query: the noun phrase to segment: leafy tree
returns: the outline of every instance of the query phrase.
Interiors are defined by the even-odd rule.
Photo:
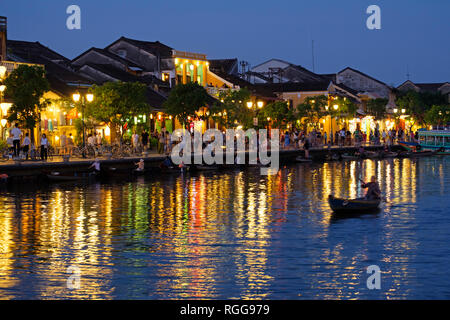
[[[219,98],[220,102],[213,104],[210,109],[212,118],[218,123],[228,128],[232,128],[241,125],[245,128],[252,128],[254,112],[248,109],[246,105],[249,100],[250,102],[251,92],[244,88],[239,90],[233,90],[221,91],[219,94]]]
[[[170,93],[168,98],[164,104],[167,113],[173,116],[178,118],[180,122],[184,124],[187,123],[188,117],[195,117],[198,110],[202,107],[206,106],[209,98],[207,91],[203,87],[196,83],[191,82],[186,84],[179,84],[174,87]]]
[[[88,103],[85,110],[86,116],[100,122],[104,122],[114,129],[115,133],[119,133],[120,138],[120,142],[122,141],[124,125],[136,116],[150,112],[150,107],[147,103],[146,88],[144,84],[136,82],[135,83],[127,82],[108,82],[100,86],[93,86],[91,90],[94,95],[94,99],[92,103]],[[123,130],[116,130],[119,128]]]
[[[293,111],[289,106],[289,104],[285,101],[276,101],[269,104],[264,108],[262,113],[265,122],[269,117],[273,127],[279,128],[293,121],[294,117]]]
[[[424,121],[425,120],[427,124],[440,126],[443,125],[447,125],[450,121],[450,105],[433,105],[426,113],[424,117]]]
[[[447,103],[444,95],[425,92],[418,92],[411,90],[404,93],[400,93],[396,101],[397,106],[401,109],[405,109],[407,114],[411,116],[412,126],[415,124],[425,125],[427,121],[425,118],[427,111],[431,109],[433,105],[446,105]]]
[[[327,108],[328,104],[328,98],[322,94],[321,96],[307,97],[304,102],[297,106],[297,111],[296,115],[300,120],[300,124],[303,129],[306,129],[308,124],[312,125],[316,129],[319,127],[320,119],[328,114]]]
[[[351,119],[355,117],[358,107],[353,101],[346,97],[337,97],[332,100],[332,101],[329,112],[332,116],[334,116],[342,118]],[[334,106],[338,104],[338,108],[339,109],[335,110]]]
[[[45,72],[44,68],[37,66],[20,65],[18,68],[11,72],[11,73],[4,81],[6,88],[5,95],[11,98],[13,102],[10,112],[9,121],[20,121],[25,127],[31,131],[31,140],[34,140],[34,129],[40,120],[40,112],[47,106],[48,101],[44,100],[43,97],[44,93],[49,90],[49,85],[48,81],[45,77]]]
[[[370,115],[374,116],[376,120],[381,120],[385,118],[386,114],[386,106],[388,102],[388,99],[378,98],[376,99],[372,99],[367,102],[367,110],[366,110]]]

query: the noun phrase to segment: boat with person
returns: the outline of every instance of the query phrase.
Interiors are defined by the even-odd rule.
[[[382,199],[368,199],[364,198],[348,199],[337,198],[332,195],[329,195],[328,201],[331,209],[336,213],[370,213],[375,211],[378,209]]]

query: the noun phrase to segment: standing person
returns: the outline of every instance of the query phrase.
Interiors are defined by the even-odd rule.
[[[99,148],[102,144],[102,137],[101,133],[98,133],[96,136],[96,141],[98,147],[99,145]]]
[[[22,145],[22,149],[25,155],[25,159],[28,160],[28,155],[30,148],[31,141],[29,137],[29,133],[26,133]]]
[[[147,151],[149,139],[149,135],[146,131],[145,129],[144,129],[141,135],[142,143],[144,151]]]
[[[158,153],[163,154],[164,152],[164,144],[165,140],[164,131],[161,131],[160,135],[159,133],[158,146]]]
[[[310,144],[309,139],[305,137],[305,139],[303,147],[305,154],[305,158],[309,158],[309,152]]]
[[[92,134],[89,134],[87,141],[88,146],[93,147],[95,147],[95,143],[96,139],[94,138]]]
[[[324,132],[323,137],[324,135],[324,145],[327,145],[328,143],[328,139],[327,132]]]
[[[69,155],[71,155],[74,147],[74,143],[72,135],[72,133],[69,133],[69,136],[67,140],[67,147],[68,151],[67,149]]]
[[[167,130],[165,134],[166,142],[166,150],[165,150],[168,155],[170,153],[172,148],[171,133],[168,131]]]
[[[290,139],[289,132],[287,131],[285,132],[284,141],[284,146],[287,150],[290,146]]]
[[[20,148],[20,142],[21,134],[22,134],[20,129],[18,123],[16,123],[15,126],[10,132],[12,136],[14,152],[14,157],[18,157],[19,156]]]
[[[13,138],[11,132],[10,132],[6,141],[8,146],[8,150],[10,155],[14,153],[14,149]]]
[[[137,153],[138,151],[139,136],[135,131],[132,136],[132,140],[133,148],[134,153]]]
[[[60,144],[61,150],[63,155],[66,155],[67,149],[67,137],[63,131],[60,137]]]
[[[43,161],[47,161],[48,155],[48,147],[49,145],[48,140],[45,133],[44,133],[41,138],[40,142],[41,148],[41,160]]]

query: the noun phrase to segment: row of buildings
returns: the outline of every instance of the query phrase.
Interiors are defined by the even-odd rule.
[[[122,37],[103,48],[92,47],[73,59],[69,59],[40,43],[7,39],[7,17],[0,17],[0,66],[9,73],[22,63],[44,66],[51,89],[43,97],[52,101],[51,105],[42,113],[40,126],[36,130],[49,136],[54,143],[62,133],[75,135],[74,120],[81,116],[79,110],[66,111],[61,102],[70,99],[73,93],[85,90],[94,84],[100,84],[110,81],[141,82],[147,86],[147,99],[152,111],[133,121],[145,121],[152,130],[159,130],[164,127],[171,131],[181,125],[164,112],[163,104],[172,88],[177,84],[194,81],[204,86],[214,101],[222,90],[238,90],[245,87],[252,93],[252,100],[267,103],[280,100],[287,101],[294,107],[309,97],[320,95],[347,97],[358,105],[358,117],[345,123],[351,131],[358,127],[367,132],[377,126],[381,129],[390,129],[394,123],[388,120],[376,122],[372,116],[365,114],[368,99],[384,98],[389,100],[386,106],[388,112],[392,113],[396,110],[394,88],[358,70],[348,67],[336,73],[328,74],[317,74],[301,66],[278,59],[272,59],[250,68],[236,58],[228,59],[208,59],[206,55],[192,52],[180,51],[158,41],[145,41]],[[424,84],[407,81],[396,89],[401,90],[410,90],[439,92],[448,96],[450,92],[450,82]],[[1,109],[2,138],[6,129],[11,125],[5,120],[11,101],[2,100]],[[322,124],[324,131],[337,130],[341,125],[338,119],[327,117]],[[212,120],[192,119],[192,127],[204,129],[215,125]],[[106,123],[99,123],[95,130],[108,140],[111,133]],[[407,125],[406,115],[403,115],[400,123],[403,126]]]

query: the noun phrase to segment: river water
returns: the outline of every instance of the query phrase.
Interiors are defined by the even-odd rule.
[[[419,159],[393,159],[285,165],[275,176],[261,176],[258,168],[246,170],[159,176],[134,180],[87,184],[65,184],[46,186],[20,185],[12,189],[0,189],[0,299],[96,298],[100,299],[413,299],[450,298],[450,197],[450,158],[432,157]],[[355,197],[364,194],[357,179],[369,179],[373,173],[377,176],[387,201],[378,213],[343,218],[332,214],[327,202],[328,195]],[[367,268],[370,264],[380,267],[380,289],[369,289]]]

